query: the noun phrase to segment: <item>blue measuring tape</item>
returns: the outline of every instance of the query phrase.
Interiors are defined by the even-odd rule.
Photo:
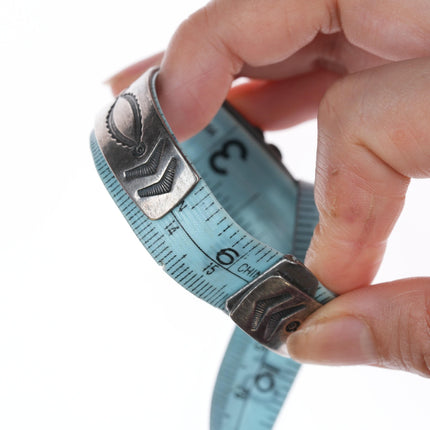
[[[200,133],[179,146],[164,117],[156,95],[155,85],[158,69],[151,69],[116,99],[112,106],[101,113],[91,137],[91,148],[97,170],[104,184],[141,242],[167,273],[187,290],[230,315],[237,325],[220,369],[213,395],[211,413],[211,430],[262,430],[271,428],[299,369],[299,364],[286,357],[286,339],[310,313],[334,297],[294,256],[303,259],[318,218],[311,185],[294,180],[283,165],[276,150],[265,143],[261,132],[250,125],[226,103],[209,125]]]

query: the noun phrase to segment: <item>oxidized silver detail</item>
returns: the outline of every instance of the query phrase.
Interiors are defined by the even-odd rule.
[[[124,174],[125,179],[129,180],[153,175],[157,172],[164,146],[164,141],[162,141],[157,144],[152,153],[148,157],[147,161],[131,169],[125,171]]]
[[[177,142],[160,110],[155,89],[155,82],[158,72],[158,68],[152,68],[143,75],[124,92],[119,95],[111,106],[100,114],[96,122],[95,129],[96,138],[102,152],[110,168],[118,181],[132,199],[150,219],[159,219],[169,212],[187,195],[199,180],[199,176],[185,157],[179,148]]]
[[[298,260],[294,256],[288,255],[271,268],[227,300],[226,305],[227,310],[235,323],[248,334],[266,347],[281,355],[288,356],[286,344],[287,337],[298,328],[307,317],[322,305],[314,298],[319,283],[312,273]]]

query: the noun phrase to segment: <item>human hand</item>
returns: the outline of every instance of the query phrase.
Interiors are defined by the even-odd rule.
[[[157,85],[160,102],[168,121],[179,140],[189,137],[207,125],[226,98],[253,123],[266,130],[288,127],[318,114],[318,150],[315,195],[320,217],[306,260],[308,266],[323,283],[340,296],[311,316],[299,331],[289,337],[288,347],[292,357],[300,361],[330,364],[366,364],[403,369],[430,377],[430,278],[410,279],[369,286],[382,260],[387,239],[401,211],[410,178],[430,177],[430,97],[430,7],[427,1],[373,0],[319,0],[303,2],[298,0],[217,0],[198,11],[180,26],[166,51],[129,68],[112,78],[111,83],[114,93],[127,86],[150,66],[162,63]],[[251,77],[251,81],[230,89],[233,80],[239,76]]]

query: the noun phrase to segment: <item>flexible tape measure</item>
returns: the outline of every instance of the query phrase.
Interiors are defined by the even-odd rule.
[[[155,84],[158,70],[154,68],[147,72],[127,90],[120,94],[112,105],[100,114],[91,138],[91,147],[96,167],[104,184],[141,242],[167,273],[187,290],[230,315],[237,325],[219,372],[212,401],[211,430],[259,430],[271,428],[299,369],[299,365],[287,357],[286,339],[291,332],[295,331],[309,314],[334,297],[292,254],[303,259],[318,218],[311,185],[295,181],[283,165],[276,150],[265,142],[261,132],[249,124],[226,103],[209,125],[200,133],[179,146],[164,117],[156,95]]]

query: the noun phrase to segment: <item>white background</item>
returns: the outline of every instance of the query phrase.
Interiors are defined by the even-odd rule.
[[[178,23],[203,4],[202,0],[172,1],[61,1],[0,0],[0,181],[1,187],[0,262],[0,429],[207,429],[212,386],[233,326],[223,314],[188,294],[165,275],[146,253],[109,197],[93,167],[88,142],[94,115],[112,97],[102,81],[124,66],[164,48]],[[410,374],[364,367],[334,368],[305,366],[275,428],[310,429],[428,429],[430,381]],[[428,251],[429,226],[428,181],[413,182],[404,212],[389,243],[387,255],[377,281],[429,274]],[[295,176],[312,180],[316,134],[314,121],[286,132],[269,135],[269,139],[281,145],[286,163]]]

